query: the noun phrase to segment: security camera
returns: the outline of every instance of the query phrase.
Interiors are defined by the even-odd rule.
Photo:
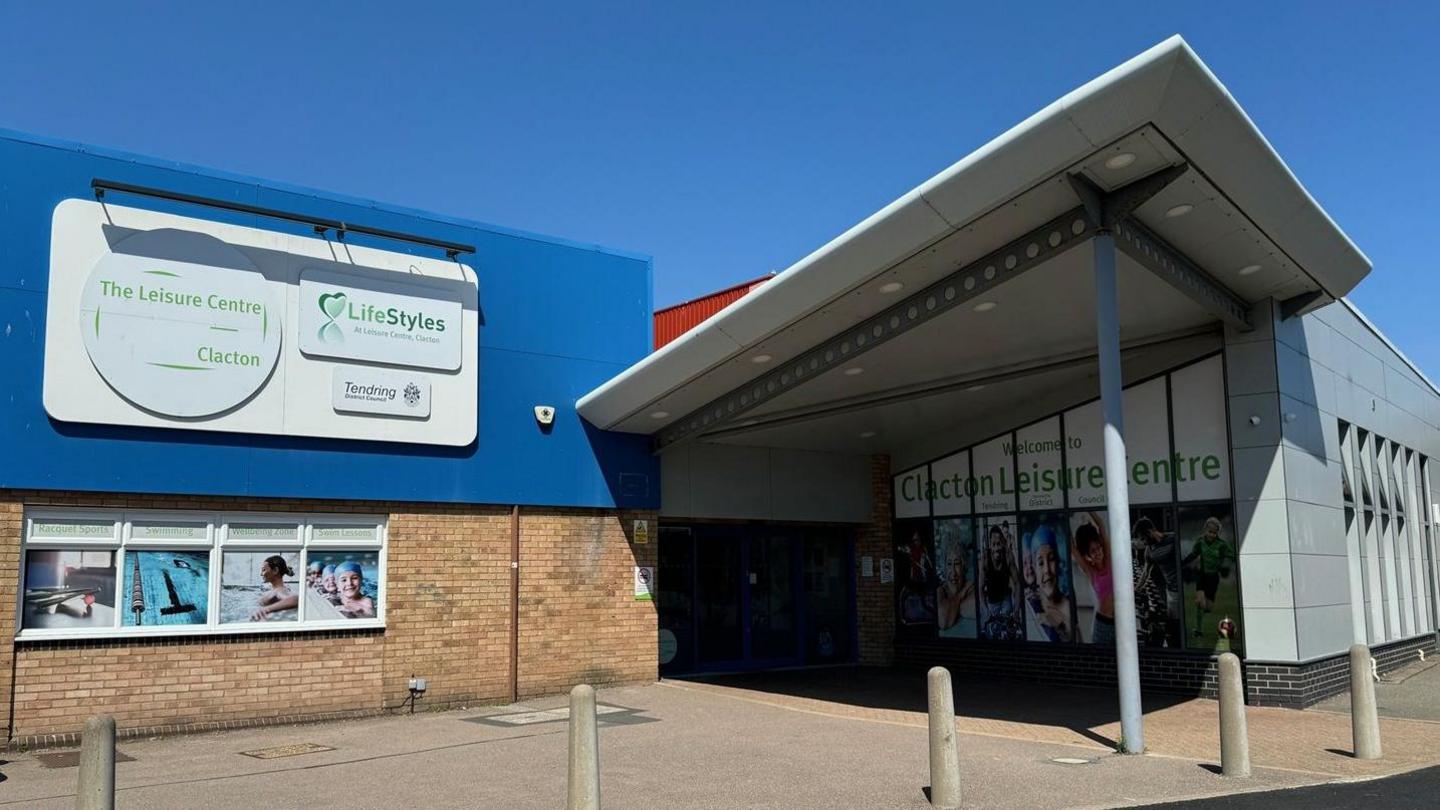
[[[548,426],[553,423],[555,415],[555,409],[553,406],[541,405],[536,405],[534,409],[535,418],[540,425],[544,426]]]

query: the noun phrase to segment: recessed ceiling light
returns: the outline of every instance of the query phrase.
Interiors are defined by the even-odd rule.
[[[654,419],[664,419],[670,416],[669,412],[664,410],[657,410],[650,413],[650,417]]]
[[[1116,170],[1126,168],[1135,162],[1136,157],[1133,153],[1123,152],[1114,155],[1107,159],[1104,165],[1109,169]]]
[[[903,289],[904,285],[902,282],[896,281],[892,281],[884,284],[879,287],[879,292],[883,294],[891,294],[899,291]]]
[[[1241,268],[1239,271],[1239,275],[1246,276],[1259,272],[1262,268],[1260,264],[1252,264]]]
[[[996,302],[990,301],[986,301],[976,304],[973,308],[975,312],[987,312],[993,310],[998,306]]]
[[[1188,203],[1184,203],[1173,206],[1165,212],[1165,218],[1177,218],[1185,215],[1194,210],[1194,206]]]
[[[982,390],[987,387],[985,384],[976,384],[966,388],[966,391],[971,392],[976,392]]]
[[[871,438],[877,435],[875,431],[871,430],[869,431],[863,431],[858,435],[862,438]]]
[[[844,369],[843,374],[847,376],[856,376],[864,372],[863,367],[853,366],[848,368]]]
[[[771,354],[758,354],[751,357],[750,362],[757,364],[762,364],[770,362],[773,358]]]

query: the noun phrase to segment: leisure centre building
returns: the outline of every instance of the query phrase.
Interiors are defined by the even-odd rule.
[[[575,683],[639,682],[670,675],[837,663],[951,666],[1011,678],[1119,686],[1127,741],[1139,740],[1138,690],[1208,691],[1218,651],[1241,653],[1252,702],[1304,706],[1343,688],[1345,650],[1365,642],[1387,669],[1435,648],[1440,391],[1343,297],[1372,270],[1190,48],[1175,37],[1079,88],[652,352],[650,261],[645,257],[14,133],[0,136],[0,359],[10,395],[0,402],[0,591],[13,600],[2,690],[11,742],[63,739],[95,712],[115,713],[123,732],[198,729],[507,700],[561,691]]]

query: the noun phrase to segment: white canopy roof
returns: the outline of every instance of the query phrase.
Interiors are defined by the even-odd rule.
[[[1370,271],[1370,262],[1306,191],[1224,87],[1178,35],[1071,92],[828,243],[704,323],[582,397],[576,406],[583,417],[600,428],[651,434],[752,379],[763,369],[749,361],[761,352],[779,361],[794,357],[894,303],[873,289],[891,278],[916,290],[1080,204],[1065,175],[1078,173],[1106,192],[1172,166],[1189,165],[1183,176],[1134,212],[1135,217],[1246,303],[1318,292],[1318,304],[1342,297]],[[1210,319],[1157,291],[1122,261],[1122,300],[1131,289],[1138,307],[1128,338],[1143,337]],[[1007,358],[1041,357],[1072,348],[1079,334],[1046,336],[1032,330],[1011,339]],[[963,371],[968,358],[956,355],[934,369],[910,368],[911,379]],[[1057,294],[1034,280],[1015,279],[1011,293]],[[813,402],[794,396],[775,408],[788,411]],[[1183,218],[1164,215],[1181,202],[1194,208]],[[1143,319],[1167,307],[1174,310],[1165,318]]]

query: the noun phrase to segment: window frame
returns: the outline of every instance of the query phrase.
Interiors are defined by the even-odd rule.
[[[18,642],[200,636],[265,635],[385,628],[388,600],[388,515],[380,514],[317,512],[313,513],[143,509],[106,509],[39,506],[25,508],[19,558],[14,640]],[[115,583],[115,618],[110,628],[24,628],[27,568],[29,551],[109,551],[114,553]],[[195,625],[125,626],[122,607],[126,562],[130,552],[207,552],[209,560],[207,622]],[[220,608],[224,558],[226,551],[244,553],[271,552],[296,554],[299,564],[298,575],[301,591],[296,620],[283,622],[222,622]],[[311,550],[325,553],[351,551],[376,554],[378,570],[375,618],[312,620],[306,616],[305,573]],[[35,524],[49,520],[110,522],[116,525],[111,537],[33,538]],[[207,538],[133,538],[134,524],[148,521],[205,522]],[[327,539],[311,542],[313,525],[374,526],[374,537],[368,540]],[[229,538],[230,524],[267,524],[296,527],[293,538]]]

